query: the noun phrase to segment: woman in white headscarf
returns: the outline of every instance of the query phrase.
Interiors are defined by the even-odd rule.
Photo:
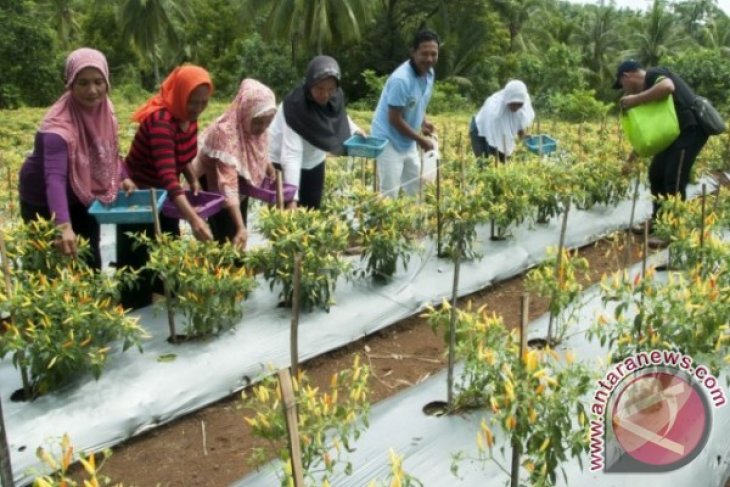
[[[511,155],[515,148],[515,137],[523,138],[526,134],[526,129],[534,122],[535,114],[526,85],[521,80],[510,80],[503,89],[488,97],[479,111],[471,120],[470,129],[470,136],[474,153],[477,157],[497,155],[502,162]]]

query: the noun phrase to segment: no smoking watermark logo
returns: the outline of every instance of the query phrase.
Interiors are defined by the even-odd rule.
[[[718,386],[717,381],[704,366],[693,367],[691,358],[675,352],[653,350],[629,357],[615,366],[599,383],[591,409],[592,415],[590,449],[592,470],[603,470],[607,472],[665,472],[675,470],[689,463],[701,453],[710,435],[712,424],[712,407],[723,407],[726,402],[724,391]]]

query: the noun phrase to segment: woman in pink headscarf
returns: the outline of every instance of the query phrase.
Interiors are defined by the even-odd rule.
[[[244,194],[245,185],[260,186],[265,176],[274,174],[274,169],[269,160],[268,153],[268,137],[267,130],[276,112],[275,95],[267,86],[253,79],[246,79],[241,83],[238,94],[226,112],[204,131],[196,165],[197,171],[203,174],[203,186],[225,196],[225,206],[227,211],[223,211],[209,218],[209,223],[215,238],[221,243],[227,240],[244,249],[247,239],[246,218],[248,199]]]
[[[47,112],[36,135],[33,152],[25,161],[20,171],[19,184],[21,215],[25,222],[38,218],[53,219],[59,230],[55,245],[64,255],[75,256],[77,249],[76,235],[81,235],[89,240],[93,254],[88,263],[98,270],[101,266],[99,243],[99,225],[86,210],[96,198],[106,204],[113,202],[120,187],[131,193],[136,187],[127,177],[119,157],[117,134],[118,125],[108,93],[110,87],[107,60],[101,52],[86,47],[72,52],[66,60],[65,78],[66,91]]]

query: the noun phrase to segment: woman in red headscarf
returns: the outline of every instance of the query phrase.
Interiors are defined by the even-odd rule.
[[[95,198],[107,204],[114,200],[120,187],[128,191],[134,190],[134,184],[126,177],[118,151],[117,130],[118,126],[113,106],[108,96],[110,86],[107,60],[101,52],[86,47],[72,52],[67,58],[65,72],[66,91],[47,112],[35,137],[34,149],[20,170],[19,185],[21,216],[25,222],[38,218],[53,219],[59,230],[55,247],[65,255],[76,256],[78,234],[89,240],[92,253],[86,260],[93,268],[101,269],[99,223],[86,211]]]
[[[199,186],[192,173],[190,163],[197,154],[198,117],[206,108],[213,89],[211,78],[205,69],[191,64],[177,67],[163,82],[159,92],[140,107],[133,115],[133,119],[140,123],[125,162],[130,177],[139,188],[162,188],[167,191],[168,197],[178,208],[191,227],[195,237],[201,240],[211,240],[212,235],[206,223],[196,212],[185,196],[179,177],[182,172],[194,192],[198,191]],[[149,257],[147,248],[134,245],[134,241],[126,233],[142,232],[152,237],[154,230],[151,225],[117,225],[117,264],[135,269],[144,267]],[[152,291],[160,289],[159,283],[153,284],[153,276],[143,274],[138,281],[137,289],[124,291],[122,295],[122,306],[135,309],[151,303]],[[180,235],[179,220],[159,215],[162,232]]]
[[[276,114],[275,96],[272,90],[263,84],[253,79],[244,79],[241,84],[238,93],[230,107],[212,124],[206,129],[201,138],[200,152],[196,161],[197,171],[202,173],[204,185],[207,189],[224,195],[226,210],[211,216],[208,220],[215,239],[222,243],[229,239],[234,245],[245,248],[247,238],[246,219],[248,199],[244,191],[247,185],[260,186],[267,173],[273,177],[274,169],[268,157],[268,136],[267,129]]]

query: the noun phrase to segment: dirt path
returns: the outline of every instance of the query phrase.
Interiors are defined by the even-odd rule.
[[[236,394],[116,447],[113,454],[102,471],[116,482],[123,482],[125,486],[151,487],[158,486],[225,486],[243,477],[251,468],[247,462],[248,452],[255,442],[239,408],[240,395]],[[350,366],[353,353],[360,353],[371,363],[373,379],[371,383],[373,404],[425,379],[445,366],[444,344],[440,334],[435,334],[422,317],[414,316],[347,346],[307,362],[304,367],[317,384],[326,384],[334,371]],[[508,326],[516,326],[519,322],[520,297],[523,292],[523,274],[461,299],[461,303],[470,300],[479,306],[486,304],[487,308],[501,315]],[[580,250],[580,254],[590,261],[590,274],[585,283],[597,283],[602,275],[621,268],[619,253],[610,241],[604,240]],[[532,300],[530,314],[532,320],[547,311],[545,300]],[[207,442],[203,443],[203,424]]]

